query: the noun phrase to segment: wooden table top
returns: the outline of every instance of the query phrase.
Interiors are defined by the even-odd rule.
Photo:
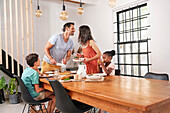
[[[86,81],[78,82],[74,82],[62,83],[63,87],[71,91],[77,92],[89,96],[104,100],[109,102],[113,102],[120,105],[127,106],[133,108],[138,109],[142,111],[150,110],[167,103],[170,103],[170,92],[169,94],[170,88],[170,82],[168,81],[158,80],[139,78],[120,76],[107,76],[103,82],[84,82]],[[40,81],[49,84],[47,80],[45,79],[40,79]]]

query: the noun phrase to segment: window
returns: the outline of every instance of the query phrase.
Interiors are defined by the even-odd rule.
[[[150,47],[149,49],[150,41],[152,39],[148,38],[147,33],[149,27],[151,27],[148,24],[148,18],[149,14],[147,10],[147,3],[130,8],[117,12],[116,11],[117,22],[114,23],[114,25],[117,25],[117,32],[114,32],[117,36],[116,46],[117,50],[117,63],[115,63],[115,64],[120,71],[121,75],[128,76],[142,77],[143,76],[148,72],[149,72],[149,67],[151,64],[149,63],[150,59],[149,61]]]

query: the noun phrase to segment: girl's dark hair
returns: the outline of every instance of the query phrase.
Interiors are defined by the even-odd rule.
[[[92,40],[93,40],[91,33],[91,31],[89,27],[85,25],[83,25],[79,27],[79,31],[78,42],[81,44],[86,44],[87,41]]]
[[[111,50],[113,51],[107,51],[102,54],[105,54],[112,58],[115,54],[115,50]]]
[[[31,67],[33,67],[35,62],[39,61],[38,60],[38,56],[39,58],[38,54],[34,53],[29,54],[28,57],[27,55],[25,59],[26,59],[27,64]]]

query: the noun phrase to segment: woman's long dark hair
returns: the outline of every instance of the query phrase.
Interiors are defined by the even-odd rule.
[[[93,38],[91,34],[91,31],[89,27],[85,25],[83,25],[79,27],[79,32],[78,41],[79,43],[84,45],[85,44],[87,43],[87,41],[92,40],[93,40]]]

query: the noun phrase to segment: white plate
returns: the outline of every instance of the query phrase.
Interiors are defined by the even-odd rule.
[[[50,75],[43,74],[43,76],[39,75],[39,78],[47,78],[52,77],[54,76],[52,74],[48,74]]]
[[[87,80],[88,79],[95,80],[101,79],[101,77],[99,76],[90,76],[86,75]]]
[[[53,74],[55,72],[51,71],[48,71],[43,73],[47,74]]]
[[[103,82],[104,81],[104,77],[100,77],[102,78],[96,80],[90,79],[86,79],[85,82]]]
[[[107,75],[108,74],[102,73],[96,73],[92,75],[97,76],[103,77]]]
[[[78,60],[74,59],[72,60],[75,62],[80,62],[84,61],[84,58],[79,58]]]
[[[76,71],[70,71],[72,74],[76,74],[78,72]]]
[[[67,66],[65,64],[61,63],[56,63],[57,66]]]
[[[76,79],[78,80],[74,79],[71,79],[71,81],[75,82],[82,81],[82,79]]]
[[[71,82],[71,80],[59,80],[59,82]]]

